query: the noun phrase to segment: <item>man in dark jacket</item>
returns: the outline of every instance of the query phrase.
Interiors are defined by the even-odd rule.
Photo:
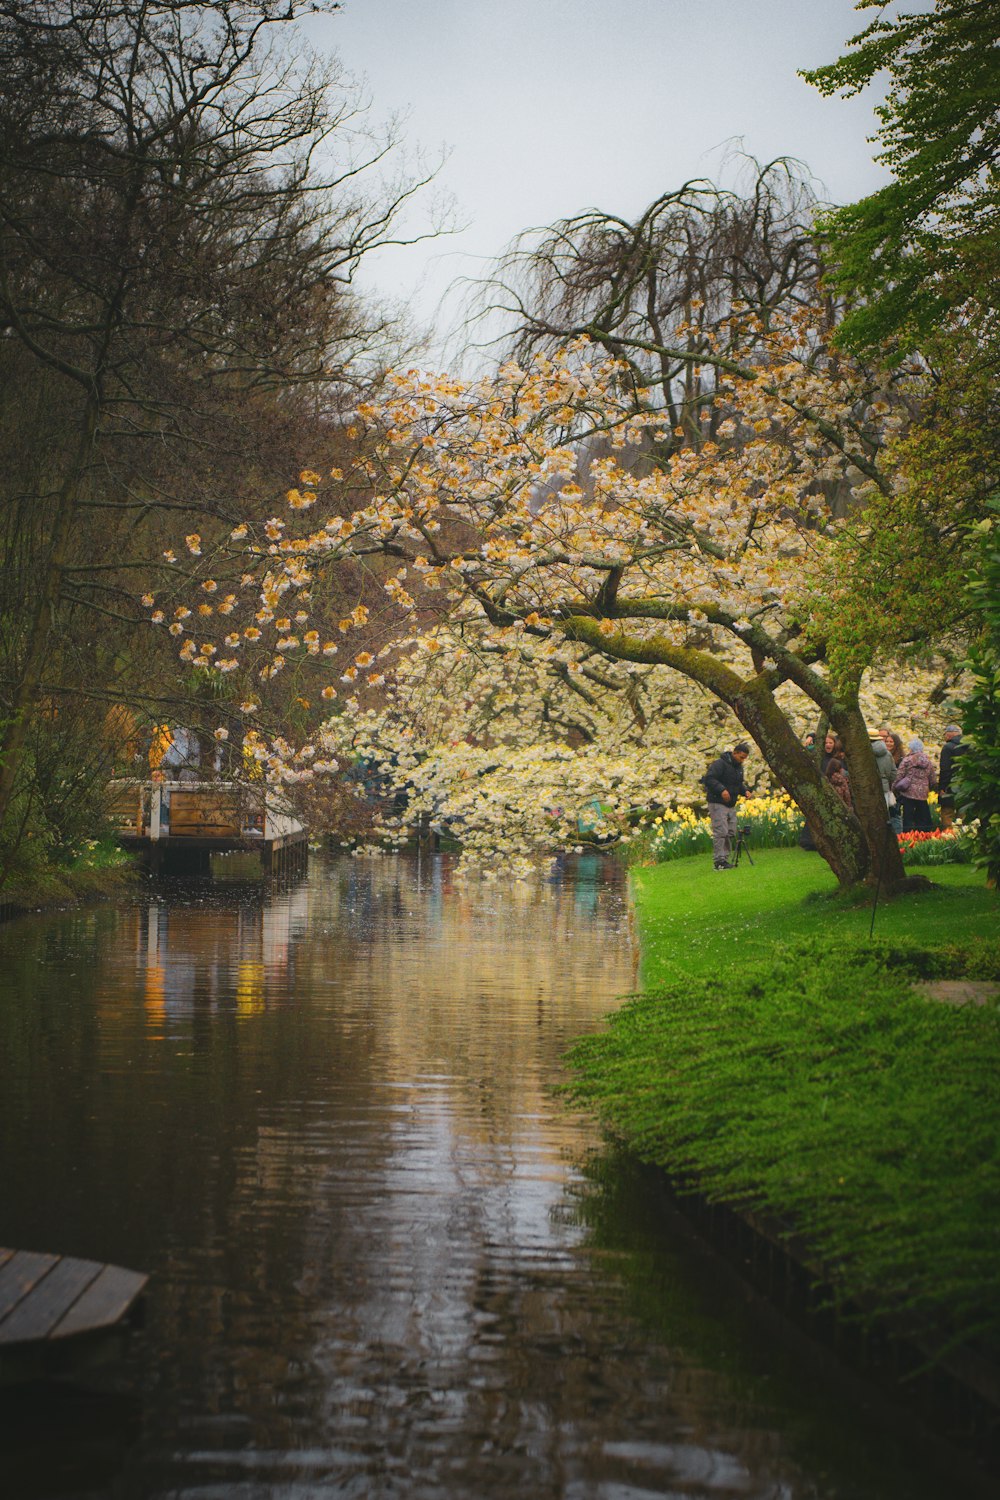
[[[952,786],[952,777],[955,767],[955,760],[966,748],[962,740],[962,731],[960,726],[953,724],[946,728],[940,754],[939,773],[939,805],[942,828],[952,827],[956,813],[956,806]]]
[[[733,868],[730,857],[737,834],[736,801],[747,792],[743,774],[743,766],[750,752],[748,744],[741,742],[712,762],[703,780],[706,791],[712,832],[714,870],[724,870]]]

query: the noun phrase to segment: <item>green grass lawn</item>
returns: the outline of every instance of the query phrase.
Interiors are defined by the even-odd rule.
[[[714,1199],[773,1215],[809,1245],[838,1291],[874,1312],[905,1313],[912,1327],[925,1329],[930,1348],[974,1339],[1000,1357],[1000,1002],[954,1006],[928,996],[916,983],[927,978],[1000,981],[1000,934],[997,895],[970,865],[933,867],[933,885],[880,906],[870,943],[871,901],[852,904],[816,855],[796,849],[762,850],[753,866],[716,874],[708,857],[682,859],[631,872],[642,952],[642,993],[623,1003],[606,1030],[581,1039],[571,1054],[574,1097],[590,1106],[635,1153]]]
[[[817,854],[795,849],[765,849],[753,855],[755,863],[717,874],[709,856],[678,860],[632,871],[632,883],[642,951],[641,980],[644,988],[651,991],[682,977],[711,977],[723,967],[766,959],[776,944],[819,935],[867,945],[871,923],[871,903],[853,905],[839,896],[833,875]],[[877,908],[875,938],[933,944],[1000,935],[998,894],[986,887],[984,874],[965,864],[928,868],[933,889],[903,895]]]

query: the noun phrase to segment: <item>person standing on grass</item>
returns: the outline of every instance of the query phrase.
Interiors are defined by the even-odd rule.
[[[952,776],[955,769],[955,760],[966,748],[962,740],[962,728],[956,724],[951,724],[946,728],[940,755],[939,786],[939,804],[942,828],[949,828],[953,825],[956,814],[956,805],[952,785]]]
[[[827,766],[826,775],[848,809],[853,811],[853,799],[848,775],[843,762],[837,756],[831,756]]]
[[[842,774],[841,783],[837,787],[838,793],[843,797],[841,786],[849,786],[844,749],[840,737],[828,728],[819,751],[819,763],[821,774],[830,779],[831,767],[838,768]],[[798,842],[802,849],[816,853],[816,846],[807,820],[803,826]]]
[[[820,762],[822,774],[828,776],[831,764],[836,761],[841,767],[845,769],[845,753],[842,739],[832,731],[828,730],[824,739]]]
[[[886,803],[888,821],[896,834],[902,831],[901,812],[893,788],[897,774],[897,762],[883,733],[872,737],[871,744]]]
[[[897,768],[903,758],[904,750],[900,736],[888,726],[883,726],[879,732],[885,745],[889,751]]]
[[[747,790],[743,773],[743,766],[750,753],[749,745],[741,741],[710,764],[703,781],[706,791],[712,833],[714,870],[724,870],[734,868],[730,859],[737,833],[736,804],[740,796],[746,796]]]
[[[933,825],[928,804],[928,792],[937,786],[936,770],[920,739],[915,737],[910,740],[907,753],[899,763],[894,791],[902,807],[902,832],[931,831]]]

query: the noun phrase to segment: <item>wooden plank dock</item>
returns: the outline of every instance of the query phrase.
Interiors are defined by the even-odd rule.
[[[152,873],[213,873],[213,858],[223,854],[252,855],[258,878],[291,876],[304,872],[308,858],[308,831],[283,805],[272,789],[221,780],[197,783],[161,780],[118,780],[110,788],[108,812],[120,845],[140,856]]]
[[[65,1350],[75,1340],[114,1329],[126,1317],[148,1282],[148,1275],[114,1265],[56,1254],[0,1248],[0,1371],[17,1371],[10,1357],[28,1353],[44,1356],[46,1350]],[[37,1359],[32,1362],[32,1370],[38,1367]]]

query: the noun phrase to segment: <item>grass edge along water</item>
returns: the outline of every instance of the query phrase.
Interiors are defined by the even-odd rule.
[[[607,1030],[578,1041],[569,1055],[574,1077],[567,1090],[637,1154],[716,1200],[769,1213],[794,1225],[826,1265],[835,1267],[838,1292],[878,1313],[902,1313],[940,1338],[977,1341],[1000,1358],[1000,1002],[954,1008],[912,988],[921,977],[964,977],[1000,981],[997,895],[965,864],[935,870],[933,889],[906,894],[879,911],[875,943],[868,943],[870,908],[840,898],[820,858],[798,849],[773,849],[720,881],[704,857],[633,870],[631,880],[641,944],[644,989],[610,1018]]]
[[[788,1222],[834,1273],[838,1292],[880,1314],[904,1314],[920,1333],[958,1343],[973,1339],[1000,1359],[1000,1259],[995,1252],[1000,1212],[1000,1099],[994,1084],[1000,1064],[1000,1007],[948,1007],[915,992],[912,981],[930,970],[947,977],[977,973],[1000,979],[1000,949],[996,943],[938,954],[885,943],[870,951],[852,945],[804,941],[778,949],[769,964],[713,979],[686,980],[629,1000],[603,1033],[581,1040],[570,1054],[575,1073],[572,1097],[598,1111],[607,1126],[637,1154],[711,1198]]]

